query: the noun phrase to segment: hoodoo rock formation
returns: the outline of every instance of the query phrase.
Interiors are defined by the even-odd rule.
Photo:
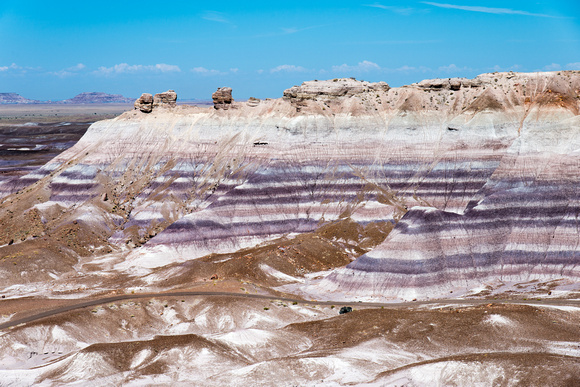
[[[153,107],[153,95],[152,95],[148,93],[143,93],[135,102],[134,106],[136,110],[140,110],[140,111],[145,113],[149,113],[152,111]]]
[[[135,110],[138,110],[144,113],[150,113],[153,109],[162,108],[171,108],[176,106],[177,95],[174,90],[169,90],[162,93],[155,94],[155,96],[148,93],[143,93],[140,98],[137,99],[134,104]]]
[[[472,80],[462,79],[431,80],[399,88],[348,79],[307,82],[284,91],[284,99],[241,102],[235,110],[175,106],[176,93],[144,94],[135,104],[136,109],[112,120],[95,123],[77,144],[38,171],[21,178],[18,185],[31,184],[15,194],[9,185],[0,186],[3,195],[0,240],[3,255],[25,248],[40,273],[66,273],[79,259],[113,252],[120,260],[113,269],[131,276],[143,276],[168,265],[185,263],[212,254],[228,254],[283,238],[324,230],[329,241],[342,245],[353,263],[339,267],[317,280],[281,284],[287,291],[341,298],[347,294],[388,299],[443,295],[454,289],[534,279],[578,278],[580,258],[580,197],[577,190],[580,141],[580,76],[578,72],[484,74]],[[6,286],[41,277],[16,275],[12,267],[0,266],[0,272]],[[231,88],[221,88],[212,95],[216,108],[232,104]],[[74,221],[75,239],[71,246],[60,234]],[[48,243],[52,245],[48,259],[32,253]]]
[[[217,91],[212,94],[212,98],[214,105],[214,109],[227,109],[233,103],[232,90],[230,87],[219,87]]]
[[[153,98],[153,107],[161,107],[159,106],[168,107],[173,107],[176,105],[177,95],[174,90],[168,90],[168,91],[161,93],[156,94]]]

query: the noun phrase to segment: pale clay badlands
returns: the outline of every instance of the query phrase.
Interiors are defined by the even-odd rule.
[[[0,184],[0,253],[1,293],[9,298],[26,296],[62,298],[81,292],[87,296],[116,291],[155,292],[193,288],[201,283],[232,291],[290,295],[310,300],[394,302],[513,292],[574,293],[580,272],[580,72],[567,71],[544,73],[492,73],[476,77],[429,80],[402,87],[345,79],[311,81],[290,88],[278,99],[235,101],[230,88],[222,88],[212,95],[215,109],[178,105],[176,92],[141,95],[133,109],[114,119],[94,123],[78,143],[35,172]],[[40,382],[59,384],[86,378],[97,384],[193,383],[243,385],[281,380],[300,385],[358,383],[425,385],[458,381],[459,386],[490,380],[508,380],[529,365],[539,363],[558,371],[551,376],[577,371],[577,308],[558,312],[524,306],[501,307],[495,314],[475,308],[459,323],[454,316],[431,311],[384,315],[379,310],[356,311],[339,321],[331,307],[264,305],[256,300],[234,301],[229,312],[223,302],[189,301],[164,306],[158,301],[97,308],[95,312],[62,317],[62,321],[19,328],[0,337],[0,347],[12,371],[0,371],[16,385]],[[24,338],[35,336],[48,352],[58,347],[62,357],[26,358],[18,348],[33,351]],[[438,343],[424,350],[403,333],[403,320],[412,336],[422,332]],[[78,326],[91,326],[91,318],[108,321],[109,329],[97,325],[94,341]],[[508,343],[525,331],[530,340],[519,346],[517,357]],[[461,330],[470,341],[464,343],[443,332],[443,326]],[[557,339],[545,327],[552,318],[564,324]],[[348,321],[356,340],[340,336],[341,321]],[[485,348],[493,352],[484,368],[478,355]],[[484,335],[495,339],[482,345]]]

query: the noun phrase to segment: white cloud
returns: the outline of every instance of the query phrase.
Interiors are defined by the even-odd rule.
[[[151,70],[157,70],[164,73],[167,72],[179,72],[182,70],[176,65],[172,65],[161,63],[162,64],[157,64],[153,66],[147,66],[146,65],[147,69],[151,68]]]
[[[235,73],[239,70],[237,68],[233,68],[228,71],[222,71],[214,69],[208,69],[204,67],[196,67],[191,69],[191,72],[201,75],[208,76],[227,75],[230,71],[231,73]]]
[[[561,67],[560,65],[556,63],[552,63],[552,64],[545,66],[544,66],[543,70],[550,71],[556,71],[561,69]]]
[[[522,65],[516,64],[513,65],[508,67],[497,65],[496,65],[490,68],[484,68],[483,71],[501,72],[514,71],[520,71],[524,69]]]
[[[230,22],[225,16],[222,12],[211,11],[207,11],[200,17],[205,20],[221,23],[224,23],[229,24]]]
[[[531,13],[526,11],[517,10],[505,8],[495,8],[479,6],[467,6],[448,4],[424,1],[421,3],[441,8],[452,9],[456,9],[466,11],[494,14],[524,15],[525,16],[548,17],[555,17],[550,15],[542,14]]]
[[[176,65],[171,65],[162,63],[153,65],[130,65],[126,63],[120,63],[122,64],[117,64],[111,67],[99,67],[96,73],[108,75],[115,74],[131,73],[150,72],[166,73],[171,72],[179,72],[182,70]]]
[[[12,65],[6,66],[0,66],[0,71],[2,72],[12,70],[18,70],[22,69],[22,68],[14,63],[10,64]]]
[[[280,65],[270,70],[271,73],[282,72],[303,72],[308,71],[304,68],[305,67],[292,65],[284,64],[285,65]]]
[[[327,24],[323,25],[316,25],[299,28],[297,27],[288,27],[286,28],[282,27],[281,29],[284,33],[285,34],[293,34],[299,32],[306,31],[312,29],[328,26],[330,24]]]
[[[72,71],[80,71],[86,68],[85,64],[79,63],[77,65],[73,66],[70,67],[65,70]]]
[[[416,67],[412,66],[404,65],[400,67],[395,69],[386,69],[386,71],[391,72],[408,73],[417,72],[424,73],[430,72],[434,71],[430,68],[423,66]]]
[[[390,11],[403,15],[410,15],[418,11],[413,8],[409,7],[389,6],[383,5],[379,3],[373,3],[375,4],[371,4],[363,5],[363,6],[381,9]]]
[[[300,29],[293,27],[289,28],[281,28],[284,33],[288,34],[292,34],[300,31]]]
[[[566,69],[571,70],[580,70],[580,62],[576,62],[574,63],[569,63],[566,65]]]
[[[75,75],[79,72],[85,69],[86,67],[83,63],[78,63],[77,65],[69,67],[65,69],[54,72],[49,72],[49,74],[57,76],[62,78]]]
[[[333,72],[361,72],[378,71],[382,68],[376,63],[365,60],[360,62],[356,65],[352,66],[345,64],[338,66],[333,66],[332,69]]]
[[[415,71],[418,69],[412,66],[404,65],[394,70],[404,72]]]
[[[438,68],[438,72],[452,73],[468,71],[472,70],[472,69],[465,66],[463,67],[459,67],[454,64],[451,64],[447,66],[442,66]]]

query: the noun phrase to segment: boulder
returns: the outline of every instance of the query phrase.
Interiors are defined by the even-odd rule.
[[[214,105],[214,109],[227,109],[231,105],[233,101],[232,94],[232,89],[229,87],[219,87],[217,91],[212,94],[212,98]]]
[[[348,306],[344,306],[339,310],[339,314],[345,314],[351,312],[352,312],[352,307]]]
[[[247,102],[247,105],[250,107],[255,107],[259,105],[260,101],[261,100],[253,97],[250,97]]]
[[[174,90],[168,90],[168,91],[161,93],[155,94],[153,101],[153,107],[173,107],[176,105],[177,95]]]
[[[369,88],[370,90],[381,91],[387,92],[391,88],[386,82],[382,81],[375,83],[371,83],[369,84]]]
[[[135,102],[134,106],[136,110],[140,110],[140,111],[145,113],[149,113],[152,111],[153,105],[153,100],[154,100],[152,95],[148,93],[143,93]]]

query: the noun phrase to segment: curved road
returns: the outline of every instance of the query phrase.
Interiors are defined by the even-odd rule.
[[[494,299],[442,299],[394,303],[386,303],[364,302],[353,301],[349,302],[343,301],[312,301],[265,295],[239,293],[221,292],[186,291],[177,291],[175,292],[149,293],[137,294],[126,294],[90,300],[56,308],[26,317],[10,321],[0,324],[0,330],[4,330],[22,324],[24,324],[70,311],[76,310],[122,300],[167,297],[225,296],[230,297],[259,299],[271,301],[282,301],[292,303],[297,303],[311,305],[324,305],[378,307],[398,308],[437,304],[470,305],[495,304],[514,304],[568,306],[580,307],[580,300],[552,299],[530,299],[526,300]]]

